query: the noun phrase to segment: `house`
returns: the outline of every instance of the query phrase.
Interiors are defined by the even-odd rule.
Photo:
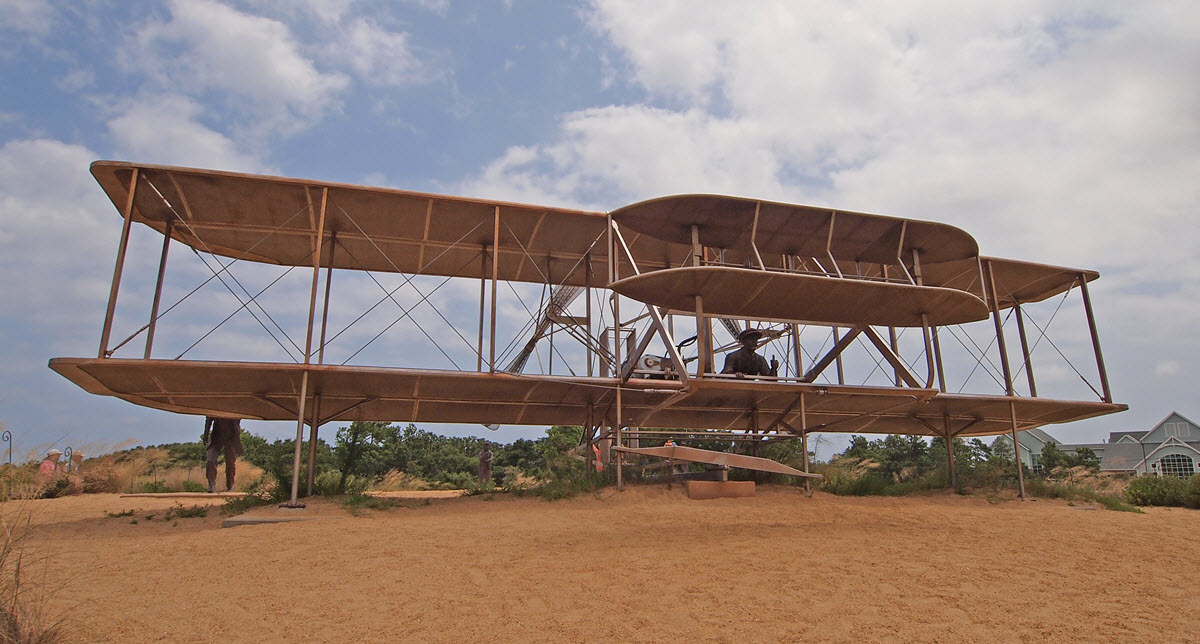
[[[1041,454],[1046,443],[1055,442],[1061,451],[1072,452],[1084,447],[1092,449],[1100,459],[1101,471],[1124,472],[1141,476],[1148,474],[1188,477],[1200,470],[1200,425],[1175,412],[1174,411],[1148,431],[1113,431],[1105,443],[1064,444],[1038,428],[1018,433],[1021,461],[1033,471],[1041,471]],[[1011,438],[1004,434],[993,443],[993,449],[1012,450]]]

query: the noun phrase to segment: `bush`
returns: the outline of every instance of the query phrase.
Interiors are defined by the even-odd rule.
[[[342,473],[336,470],[327,470],[314,478],[314,493],[323,496],[332,496],[344,494],[351,495],[363,495],[369,484],[368,478],[351,474],[345,476],[343,488]]]
[[[1186,506],[1195,509],[1200,509],[1200,472],[1192,476],[1188,479],[1184,497],[1184,501]]]
[[[189,480],[186,480],[181,482],[182,491],[196,493],[205,492],[207,488],[202,484],[198,482]]]
[[[1185,499],[1190,486],[1190,481],[1170,476],[1141,476],[1130,482],[1125,491],[1126,500],[1135,505],[1146,506],[1160,506],[1177,507],[1185,505]]]
[[[171,491],[165,483],[160,481],[145,481],[138,488],[138,492],[143,493],[165,493]]]

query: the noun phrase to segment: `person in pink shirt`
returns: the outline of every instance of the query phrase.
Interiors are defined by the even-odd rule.
[[[39,475],[44,478],[48,479],[54,476],[59,467],[58,463],[63,453],[57,449],[52,449],[47,452],[46,457],[39,466]]]

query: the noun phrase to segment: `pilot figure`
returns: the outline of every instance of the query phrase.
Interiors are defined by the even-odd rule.
[[[722,374],[735,374],[739,379],[748,376],[777,376],[778,362],[773,358],[770,364],[760,355],[756,351],[758,340],[762,337],[762,333],[755,329],[747,329],[738,334],[738,340],[742,345],[740,349],[726,355]]]

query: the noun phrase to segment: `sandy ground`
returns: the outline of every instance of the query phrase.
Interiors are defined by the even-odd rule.
[[[661,485],[553,502],[500,496],[436,499],[354,517],[329,502],[315,501],[304,512],[316,520],[223,529],[216,508],[206,517],[163,521],[172,499],[96,495],[32,502],[39,529],[30,548],[53,557],[46,581],[59,590],[50,607],[66,618],[72,638],[81,641],[578,641],[858,642],[865,641],[1200,641],[1200,511],[1154,508],[1140,515],[1046,501],[990,503],[982,497],[848,498],[763,486],[755,498],[694,501]],[[132,509],[136,516],[115,518],[104,515]]]

